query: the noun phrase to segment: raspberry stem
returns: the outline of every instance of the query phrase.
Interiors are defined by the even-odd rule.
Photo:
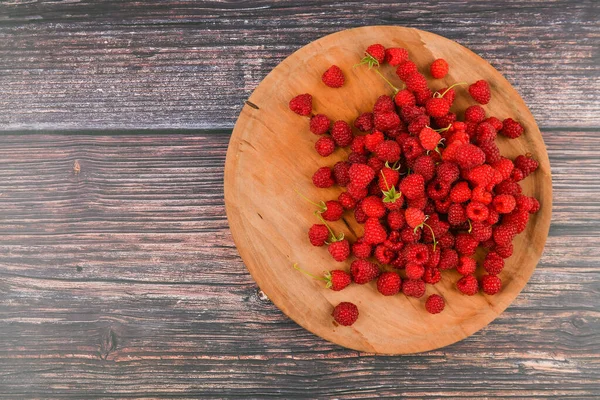
[[[456,83],[447,88],[444,92],[440,94],[440,93],[436,91],[434,94],[434,97],[441,98],[443,98],[448,91],[454,87],[460,85],[467,85],[467,82],[460,82]],[[437,93],[437,97],[436,95]]]
[[[294,269],[295,269],[314,279],[319,280],[327,281],[327,278],[325,277],[319,277],[312,274],[307,271],[306,271],[299,267],[297,263],[294,263],[293,265]]]
[[[319,202],[321,203],[316,203],[312,201],[305,196],[296,189],[293,190],[295,190],[297,194],[310,203],[318,207],[321,210],[318,210],[319,212],[323,212],[327,211],[327,207],[323,201]]]
[[[426,215],[422,223],[418,225],[414,228],[413,233],[417,233],[416,232],[419,228],[423,228],[423,226],[427,226],[431,232],[433,241],[433,251],[437,250],[436,249],[437,243],[434,232],[430,225],[429,225],[424,222],[430,218],[428,217],[430,216]]]
[[[368,64],[370,70],[373,66],[379,66],[379,62],[374,57],[367,53],[363,59],[361,59],[361,62],[354,65],[353,68],[364,64]]]
[[[471,219],[467,219],[467,221],[469,225],[468,233],[471,233],[473,228],[472,224],[470,220]]]
[[[344,236],[344,232],[340,234],[338,238],[327,223],[322,217],[318,211],[313,212],[317,218],[325,225],[330,233],[331,237],[331,243],[343,240]]]
[[[375,72],[394,90],[394,96],[397,92],[398,94],[399,89],[390,82],[379,70],[380,69],[375,69]]]

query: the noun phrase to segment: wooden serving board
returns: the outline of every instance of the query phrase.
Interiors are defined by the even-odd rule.
[[[541,255],[549,230],[552,204],[552,187],[549,161],[541,134],[525,103],[504,77],[487,62],[457,43],[434,34],[414,29],[390,26],[378,26],[351,29],[326,36],[302,48],[283,61],[261,83],[248,100],[255,106],[244,105],[230,140],[225,169],[225,199],[228,218],[235,243],[248,269],[260,287],[281,310],[306,329],[334,343],[361,351],[392,354],[414,353],[435,349],[463,339],[484,327],[508,307],[528,281]],[[427,285],[426,295],[419,299],[398,295],[385,298],[377,292],[374,282],[364,285],[352,285],[338,293],[325,288],[323,284],[293,269],[293,262],[316,275],[331,269],[349,269],[350,262],[336,263],[325,248],[311,247],[307,237],[307,229],[317,221],[313,214],[314,207],[294,193],[296,188],[314,201],[336,199],[343,188],[316,189],[310,178],[319,166],[331,165],[347,156],[347,150],[339,149],[327,158],[320,157],[313,148],[317,137],[308,130],[309,119],[292,113],[288,108],[288,101],[297,94],[309,93],[313,94],[313,111],[352,123],[361,112],[370,111],[377,97],[392,92],[383,80],[365,66],[352,68],[363,56],[365,48],[374,42],[389,47],[408,48],[411,58],[428,77],[427,66],[436,58],[445,58],[450,65],[450,73],[442,80],[430,80],[430,88],[437,89],[462,81],[471,82],[485,78],[492,87],[492,100],[485,108],[489,114],[501,118],[513,117],[525,127],[525,133],[517,140],[498,139],[502,154],[512,158],[529,151],[540,163],[540,169],[521,182],[525,194],[535,196],[541,202],[541,211],[531,218],[527,228],[514,242],[515,250],[502,273],[503,290],[495,296],[479,294],[471,297],[462,295],[454,288],[458,275],[455,271],[442,273],[442,281],[435,286]],[[351,301],[357,304],[361,316],[352,327],[337,326],[331,316],[332,307],[342,301]],[[346,84],[340,89],[327,88],[321,81],[321,75],[332,63],[341,67],[346,77]],[[347,212],[341,220],[331,224],[335,232],[344,232],[351,241],[362,234],[362,225],[356,223],[351,212]],[[424,308],[425,299],[431,293],[440,293],[447,301],[446,309],[439,315],[429,315]],[[458,87],[453,111],[463,110],[473,103],[465,87]],[[390,66],[381,66],[381,72],[397,85],[401,83]]]

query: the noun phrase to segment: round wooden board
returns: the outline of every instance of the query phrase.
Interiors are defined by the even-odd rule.
[[[503,76],[484,60],[459,44],[429,32],[393,26],[375,26],[351,29],[326,36],[300,49],[279,64],[260,84],[248,100],[258,108],[245,104],[237,122],[230,141],[225,168],[225,198],[227,214],[235,243],[248,269],[260,287],[283,312],[306,329],[334,343],[361,351],[391,354],[415,353],[435,349],[463,339],[489,324],[513,301],[531,276],[541,255],[548,233],[551,217],[552,187],[549,161],[541,134],[527,106]],[[411,58],[428,77],[427,67],[435,58],[445,58],[450,65],[450,73],[442,80],[430,80],[430,88],[437,89],[459,82],[486,79],[492,87],[492,100],[485,108],[489,114],[502,118],[513,117],[525,127],[525,133],[517,140],[497,139],[502,154],[512,158],[529,151],[540,163],[539,170],[521,182],[525,194],[534,196],[540,200],[542,210],[531,218],[527,228],[514,242],[515,250],[501,275],[504,287],[498,295],[462,296],[455,288],[457,272],[444,272],[442,281],[435,286],[427,285],[426,296],[416,299],[400,295],[385,297],[378,293],[373,282],[366,285],[352,285],[339,293],[324,288],[323,282],[312,279],[292,268],[293,262],[316,275],[331,269],[349,269],[350,260],[341,264],[333,261],[326,248],[311,247],[307,237],[307,229],[317,221],[313,214],[315,208],[296,194],[294,188],[315,200],[337,199],[342,188],[316,189],[310,178],[318,166],[331,165],[347,156],[347,150],[338,148],[332,156],[323,159],[314,150],[315,136],[308,130],[308,118],[296,115],[288,109],[288,101],[297,94],[309,93],[313,94],[313,112],[352,123],[359,113],[370,110],[378,96],[392,92],[379,76],[365,66],[352,68],[363,56],[365,47],[373,43],[380,43],[387,47],[408,48]],[[352,327],[337,326],[331,316],[332,307],[342,301],[351,301],[357,304],[361,316]],[[346,77],[346,84],[340,89],[327,88],[321,81],[321,75],[332,64],[340,65]],[[335,232],[344,232],[351,241],[362,234],[362,226],[356,223],[351,213],[346,213],[343,219],[331,224]],[[424,308],[425,299],[431,293],[440,293],[447,301],[446,309],[439,315],[429,315]],[[465,87],[459,87],[453,110],[462,110],[474,103]],[[401,85],[391,66],[382,66],[381,70],[391,81]]]

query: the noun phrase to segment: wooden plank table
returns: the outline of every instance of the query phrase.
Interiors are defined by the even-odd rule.
[[[388,396],[424,398],[521,397],[593,398],[600,396],[600,117],[600,3],[594,0],[571,1],[421,2],[284,2],[53,0],[27,1],[0,2],[0,250],[0,398],[262,397],[361,398]],[[372,24],[395,24],[425,29],[456,40],[490,61],[521,93],[540,125],[550,156],[554,181],[553,222],[544,255],[529,284],[509,309],[487,328],[463,341],[437,351],[401,357],[381,356],[347,350],[323,341],[296,325],[261,295],[239,257],[228,230],[223,201],[223,164],[231,130],[245,98],[277,63],[304,44],[340,29]]]

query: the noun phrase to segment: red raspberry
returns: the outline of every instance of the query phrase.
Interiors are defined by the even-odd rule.
[[[525,177],[525,172],[518,168],[514,168],[511,174],[511,178],[514,182],[518,182],[524,179]]]
[[[435,200],[435,211],[439,213],[446,214],[448,214],[449,210],[450,207],[452,203],[449,198],[446,198],[442,200]],[[448,185],[444,183],[443,183],[443,185]],[[449,189],[448,187],[448,191],[449,193]]]
[[[344,84],[345,80],[342,70],[336,65],[333,65],[325,71],[322,76],[322,81],[328,86],[332,88],[339,88]]]
[[[417,67],[415,63],[409,60],[408,60],[399,64],[396,70],[396,73],[401,80],[406,81],[409,76],[417,72]]]
[[[494,242],[492,238],[481,243],[481,245],[484,249],[489,250],[493,250],[496,246],[495,242]]]
[[[425,293],[425,283],[421,280],[404,280],[402,287],[402,292],[407,296],[418,298],[422,297]]]
[[[466,143],[459,146],[456,151],[455,158],[457,164],[462,168],[469,169],[482,164],[485,162],[485,153],[478,147],[474,145]]]
[[[378,144],[382,143],[385,139],[383,132],[380,131],[376,131],[371,134],[364,136],[365,140],[365,145],[366,149],[372,152],[374,152]]]
[[[495,252],[501,257],[505,259],[511,257],[513,253],[513,248],[514,250],[512,243],[505,246],[495,246]]]
[[[503,121],[503,126],[499,133],[505,136],[512,139],[518,138],[522,134],[524,130],[522,126],[516,121],[511,118],[508,118]]]
[[[361,188],[366,188],[369,184],[375,177],[375,172],[372,168],[367,165],[363,164],[352,164],[349,170],[350,179],[353,187],[360,189]],[[350,186],[348,189],[350,190]]]
[[[370,257],[372,252],[372,246],[369,244],[362,241],[361,242],[357,242],[352,245],[352,254],[359,259],[365,259]]]
[[[343,213],[344,209],[338,201],[334,200],[329,200],[325,202],[326,209],[321,214],[322,218],[328,221],[336,221],[340,219]]]
[[[347,239],[342,239],[344,240],[333,242],[328,246],[328,250],[331,255],[336,261],[341,262],[345,261],[349,257],[350,253],[350,245]]]
[[[366,54],[371,56],[372,57],[380,64],[384,62],[385,56],[385,49],[383,45],[379,44],[374,44],[369,46],[366,50]]]
[[[486,116],[485,111],[481,106],[477,105],[473,105],[468,107],[465,111],[465,121],[469,122],[478,123],[482,122],[485,118]]]
[[[460,203],[454,203],[450,205],[448,212],[448,222],[453,226],[460,226],[467,221],[467,218],[465,209]]]
[[[413,94],[415,94],[416,104],[422,106],[424,106],[427,101],[432,98],[433,94],[433,90],[432,92],[429,88],[425,88],[422,90],[417,91]]]
[[[529,218],[529,213],[522,211],[513,211],[512,213],[506,214],[503,218],[503,223],[511,225],[516,229],[517,233],[523,232],[526,228],[527,223]]]
[[[412,228],[414,228],[420,225],[424,222],[425,218],[425,216],[422,210],[415,208],[408,208],[405,212],[405,219],[407,224]]]
[[[364,230],[364,241],[369,244],[376,244],[384,242],[386,240],[387,236],[386,230],[382,226],[377,218],[368,218],[365,223]]]
[[[414,199],[411,199],[407,200],[407,208],[413,208],[421,210],[425,213],[425,208],[428,204],[428,200],[425,196]]]
[[[417,71],[406,78],[405,81],[406,88],[414,92],[419,92],[424,91],[428,89],[426,77]]]
[[[354,215],[356,222],[360,224],[364,224],[368,218],[367,216],[362,209],[361,205],[363,200],[359,200],[356,205],[356,206],[354,210]],[[366,192],[366,189],[362,189],[365,191]],[[362,198],[366,197],[366,195]]]
[[[488,218],[489,212],[487,206],[479,202],[471,201],[466,208],[466,213],[468,218],[472,221],[484,221]]]
[[[375,154],[380,160],[384,162],[388,162],[391,164],[399,160],[401,151],[400,145],[394,140],[385,140],[377,145],[375,150]]]
[[[424,155],[420,156],[413,162],[412,167],[414,173],[421,175],[425,181],[429,181],[435,176],[436,172],[436,166],[434,160],[429,156]]]
[[[445,161],[437,165],[437,175],[440,181],[450,184],[457,180],[460,174],[459,169],[457,165],[451,162]]]
[[[475,271],[477,266],[476,262],[473,258],[466,256],[461,256],[458,261],[458,263],[456,267],[457,272],[462,275],[464,276],[473,274]]]
[[[394,103],[390,96],[384,95],[380,96],[379,96],[375,103],[373,107],[373,112],[374,114],[395,112],[395,108]]]
[[[386,167],[381,169],[379,175],[378,184],[380,189],[383,191],[389,191],[392,186],[396,186],[399,180],[399,171]]]
[[[369,282],[378,277],[380,272],[378,266],[374,263],[364,260],[359,259],[352,262],[350,269],[353,281],[358,284],[364,284]]]
[[[400,277],[397,273],[393,272],[385,272],[380,275],[377,281],[377,289],[382,295],[386,296],[390,296],[395,295],[400,292],[402,281]]]
[[[327,167],[320,167],[314,174],[312,178],[313,183],[316,187],[321,188],[327,188],[333,186],[335,182],[332,176],[332,172],[331,168]]]
[[[366,136],[355,136],[350,146],[350,150],[354,153],[357,153],[362,155],[366,154],[365,144]]]
[[[445,128],[452,125],[456,120],[457,117],[455,113],[450,112],[442,117],[438,117],[434,118],[435,125],[439,128]]]
[[[484,142],[479,145],[480,149],[484,152],[485,156],[485,163],[492,164],[496,162],[501,158],[500,151],[497,145],[494,141],[489,142]]]
[[[442,249],[445,248],[453,248],[455,243],[455,240],[454,235],[449,232],[439,238],[438,239],[438,244]]]
[[[483,242],[489,240],[492,236],[493,232],[492,230],[492,226],[488,224],[487,219],[483,222],[472,222],[471,234],[476,241]]]
[[[375,172],[375,173],[377,177],[380,173],[381,169],[385,166],[385,162],[375,156],[371,156],[367,161],[367,165],[371,167]],[[378,190],[376,181],[372,181],[369,187],[370,191],[373,186],[374,194],[379,194],[380,191]]]
[[[383,113],[374,113],[374,124],[376,129],[384,131],[392,130],[397,128],[400,124],[400,118],[397,113],[393,112],[387,112]]]
[[[483,262],[483,266],[486,271],[490,274],[495,275],[499,274],[504,268],[504,259],[499,255],[495,252],[491,251],[486,256]]]
[[[312,110],[312,96],[309,93],[303,94],[297,96],[290,100],[289,104],[289,108],[294,112],[299,115],[303,116],[307,116],[311,114]]]
[[[368,190],[365,188],[361,188],[357,187],[351,183],[347,185],[347,193],[351,196],[356,200],[360,200],[365,198],[368,194]],[[361,212],[363,211],[359,208]],[[361,165],[363,164],[358,164]]]
[[[481,104],[485,104],[489,103],[491,97],[491,93],[489,85],[485,80],[480,80],[469,86],[468,90],[472,98],[476,101]]]
[[[396,253],[382,244],[379,244],[381,245],[376,246],[375,250],[374,255],[378,262],[382,264],[390,264]]]
[[[449,270],[455,268],[458,264],[459,259],[456,251],[449,248],[445,248],[441,250],[440,262],[438,266],[439,270]]]
[[[484,122],[486,122],[493,126],[494,128],[497,132],[501,130],[503,127],[503,123],[497,118],[492,116],[484,120]]]
[[[506,180],[510,178],[514,166],[513,162],[509,159],[502,157],[497,161],[492,164],[493,168],[501,173],[503,180]]]
[[[407,123],[411,121],[415,118],[425,113],[425,108],[414,105],[407,105],[402,107],[400,112],[402,120]]]
[[[386,48],[385,51],[385,62],[392,66],[396,66],[403,62],[407,61],[409,57],[408,51],[403,48]]]
[[[384,216],[386,212],[382,199],[380,197],[372,196],[368,196],[362,201],[361,206],[363,210],[368,217],[380,218]]]
[[[349,124],[344,121],[339,120],[334,122],[331,134],[334,140],[339,147],[345,147],[350,145],[353,140],[353,136],[351,128]]]
[[[341,302],[333,309],[332,315],[335,321],[339,324],[345,326],[350,326],[354,324],[358,318],[359,314],[357,306],[352,303],[348,302]]]
[[[479,288],[477,279],[472,275],[467,275],[459,279],[457,283],[457,289],[462,293],[471,296],[477,294]]]
[[[489,295],[493,295],[497,293],[501,290],[502,284],[501,280],[499,277],[492,275],[486,275],[482,277],[481,283],[482,289],[484,293]]]
[[[346,272],[342,270],[333,270],[326,273],[324,277],[326,284],[326,288],[330,288],[334,291],[340,291],[347,287],[351,282],[351,275]]]
[[[515,227],[507,224],[501,224],[493,228],[493,238],[495,243],[499,246],[505,246],[510,245],[515,236],[516,236],[517,232]]]
[[[431,294],[426,301],[425,306],[426,310],[431,314],[436,314],[440,313],[444,310],[445,304],[445,302],[442,296],[435,294]]]
[[[327,136],[322,136],[316,141],[315,146],[317,153],[323,157],[326,157],[330,155],[334,152],[335,148],[335,143],[333,139],[331,137]]]
[[[309,239],[311,244],[318,247],[323,246],[329,237],[329,232],[326,226],[322,224],[313,224],[308,232]]]
[[[360,114],[360,116],[354,121],[354,126],[362,132],[366,132],[372,130],[374,126],[373,115],[373,113],[367,112]]]
[[[534,198],[532,198],[532,202],[533,204],[529,212],[530,214],[534,214],[538,212],[541,206],[538,200]]]
[[[426,128],[430,123],[430,117],[425,115],[420,115],[416,117],[409,123],[407,128],[410,134],[414,136],[418,136],[422,129]]]
[[[321,135],[326,133],[329,131],[331,123],[330,119],[326,116],[322,114],[318,114],[311,117],[310,122],[310,131],[316,135]]]
[[[539,165],[537,161],[532,158],[530,154],[525,155],[520,155],[515,158],[514,163],[515,167],[523,171],[525,178],[537,169]]]
[[[440,262],[441,258],[441,250],[438,246],[434,252],[433,249],[433,245],[428,245],[429,256],[428,260],[425,264],[426,269],[427,268],[437,268]]]
[[[456,91],[452,88],[443,88],[441,89],[436,92],[443,96],[441,97],[446,100],[450,105],[452,105],[454,101],[456,96]]]
[[[448,63],[443,59],[436,59],[430,66],[430,72],[433,78],[437,79],[441,79],[445,77],[447,75],[449,68]]]
[[[425,267],[422,265],[414,263],[408,263],[406,264],[405,271],[407,278],[413,280],[419,279],[423,276],[425,271]]]
[[[505,180],[496,185],[495,190],[496,194],[509,194],[514,196],[518,194],[521,194],[522,190],[522,189],[518,183],[509,180]]]
[[[511,212],[515,208],[516,204],[515,198],[513,196],[506,194],[501,195],[497,195],[493,200],[493,205],[496,211],[501,214],[506,214]]]
[[[533,205],[533,198],[520,194],[515,196],[514,195],[515,203],[515,210],[529,212],[531,209]]]
[[[419,174],[414,173],[409,175],[402,180],[400,184],[400,189],[403,195],[408,199],[414,199],[424,197],[424,189],[425,181],[423,176]]]
[[[436,149],[442,137],[435,131],[429,127],[425,127],[420,131],[419,135],[419,139],[422,147],[427,150],[432,150]]]
[[[470,256],[474,254],[479,242],[470,235],[465,233],[459,233],[455,239],[455,247],[456,251],[462,255]]]
[[[397,231],[404,227],[405,223],[406,223],[403,211],[399,210],[389,211],[387,218],[387,223],[390,229],[394,231]]]
[[[406,89],[403,89],[396,93],[394,100],[397,106],[402,107],[406,106],[407,105],[413,105],[413,107],[416,103],[416,100],[414,94],[410,91]]]
[[[413,263],[421,265],[425,264],[428,260],[429,256],[429,253],[427,245],[420,243],[411,243],[406,246],[404,250],[404,256],[406,259],[407,263]]]
[[[471,200],[477,202],[481,203],[485,205],[489,205],[492,201],[492,195],[489,191],[488,193],[485,188],[481,186],[477,186],[479,187],[474,188],[471,195]]]
[[[409,226],[407,226],[401,230],[401,238],[404,243],[414,243],[418,242],[421,238],[422,234],[422,230],[418,229],[415,233],[414,229]]]
[[[347,160],[352,164],[366,164],[367,162],[367,158],[365,154],[354,153],[350,153]]]
[[[490,183],[494,176],[494,170],[490,165],[484,164],[473,168],[467,171],[464,175],[467,180],[472,183],[476,186],[480,186],[484,188]]]
[[[350,194],[346,192],[342,192],[338,197],[338,201],[342,206],[343,208],[347,210],[352,209],[356,206],[356,201]]]
[[[494,141],[496,139],[497,133],[494,127],[490,124],[486,122],[481,122],[483,123],[478,124],[476,131],[476,141],[479,143]]]
[[[451,190],[449,195],[450,199],[453,203],[462,203],[470,200],[471,196],[471,190],[469,187],[468,183],[464,181],[460,181],[453,186]]]
[[[441,279],[441,274],[439,269],[437,268],[425,268],[425,270],[424,274],[422,278],[425,283],[434,284],[438,283]]]

